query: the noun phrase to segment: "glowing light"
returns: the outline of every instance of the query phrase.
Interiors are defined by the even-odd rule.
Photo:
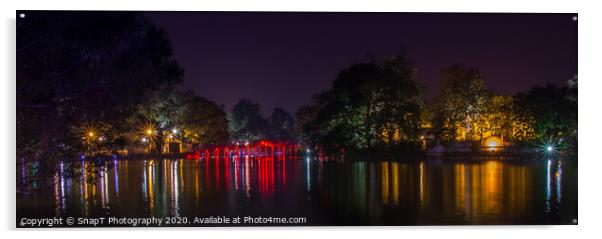
[[[175,134],[177,134],[178,131],[175,127],[173,130],[172,128],[172,133]]]
[[[157,131],[156,130],[155,125],[154,125],[151,123],[146,123],[141,127],[139,128],[140,132],[139,134],[145,138],[146,138],[146,141],[153,141],[153,140],[156,136]]]
[[[486,149],[493,152],[501,150],[502,142],[502,141],[499,137],[493,136],[491,136],[484,141],[484,146],[488,148]]]
[[[96,123],[92,122],[86,122],[79,126],[78,135],[83,139],[83,143],[89,146],[94,144],[101,131],[101,129]]]
[[[552,139],[548,139],[541,143],[539,152],[541,153],[546,157],[550,157],[555,156],[558,151],[559,147],[559,141]]]
[[[147,142],[147,138],[144,138],[144,137],[140,140],[143,142]]]

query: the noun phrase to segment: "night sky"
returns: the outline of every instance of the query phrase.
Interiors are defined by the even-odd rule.
[[[339,71],[353,64],[395,55],[404,47],[417,69],[417,80],[428,87],[430,97],[437,90],[440,70],[455,63],[479,69],[488,87],[497,93],[508,95],[527,90],[534,85],[550,83],[560,85],[577,73],[577,22],[573,18],[577,14],[460,14],[420,13],[295,13],[189,12],[153,12],[147,14],[154,23],[168,31],[177,59],[185,71],[184,81],[179,88],[193,90],[198,94],[225,106],[228,111],[243,96],[260,103],[265,117],[270,115],[274,107],[281,107],[293,114],[299,106],[310,103],[312,95],[327,90]]]

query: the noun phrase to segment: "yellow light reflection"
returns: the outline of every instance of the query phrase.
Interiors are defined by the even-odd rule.
[[[466,204],[470,202],[467,197],[466,176],[466,168],[464,164],[457,164],[454,166],[455,178],[455,202],[456,208],[458,212],[464,212],[466,207]]]
[[[381,165],[381,189],[382,203],[386,205],[389,203],[389,163],[387,162],[382,162]]]
[[[394,205],[397,206],[399,205],[399,165],[396,161],[395,163],[392,163],[392,200]]]

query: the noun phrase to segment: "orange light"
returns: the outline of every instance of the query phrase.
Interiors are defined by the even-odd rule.
[[[484,146],[485,146],[487,151],[493,151],[491,152],[499,151],[502,149],[503,145],[502,141],[499,137],[495,136],[491,136],[484,141]]]

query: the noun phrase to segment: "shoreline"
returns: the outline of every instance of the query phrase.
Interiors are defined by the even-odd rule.
[[[525,153],[494,153],[486,152],[454,153],[446,153],[439,155],[429,155],[425,152],[420,153],[410,152],[406,154],[379,153],[369,154],[364,153],[358,154],[339,155],[334,160],[329,157],[326,161],[398,161],[402,162],[413,161],[475,161],[492,160],[515,161],[531,161],[545,159],[547,158],[539,154],[531,152]],[[117,159],[122,160],[134,160],[157,159],[180,159],[195,160],[199,158],[191,158],[186,156],[194,153],[180,153],[176,154],[138,154],[121,156],[117,156]],[[551,159],[568,158],[564,155],[558,155],[554,157],[550,157]],[[296,157],[301,158],[305,157],[307,154],[297,154]],[[287,157],[293,157],[296,155],[288,154]],[[312,154],[312,158],[317,158],[317,155]],[[260,158],[258,157],[252,156],[251,158]],[[340,159],[341,156],[345,159]]]

